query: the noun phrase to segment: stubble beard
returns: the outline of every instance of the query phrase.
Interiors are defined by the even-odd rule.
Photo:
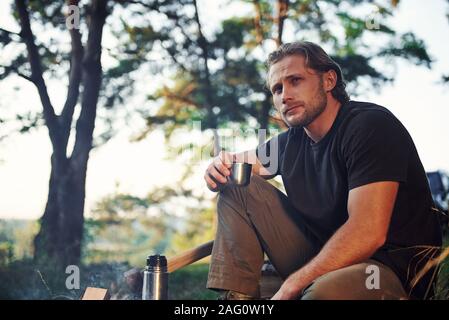
[[[290,127],[307,127],[311,123],[326,109],[327,101],[327,96],[325,91],[322,85],[322,81],[320,81],[320,85],[318,91],[313,100],[309,103],[304,105],[304,110],[302,115],[298,118],[294,118],[288,121],[286,115],[282,113],[281,116],[285,123]]]

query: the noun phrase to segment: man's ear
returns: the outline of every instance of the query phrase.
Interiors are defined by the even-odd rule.
[[[333,88],[334,89],[337,83],[337,75],[335,71],[333,70],[329,70],[323,74],[323,85],[324,89],[326,92],[330,92]]]

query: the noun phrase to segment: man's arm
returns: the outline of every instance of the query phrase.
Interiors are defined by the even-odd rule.
[[[303,289],[318,277],[332,271],[358,263],[369,258],[385,243],[392,213],[394,206],[399,185],[398,182],[383,181],[364,185],[353,189],[349,192],[348,205],[349,218],[328,241],[316,257],[299,270],[289,276],[285,281],[278,292],[274,295],[272,299],[294,299],[298,297]]]

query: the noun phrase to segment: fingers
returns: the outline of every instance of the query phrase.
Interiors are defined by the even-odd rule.
[[[234,160],[234,155],[230,153],[225,151],[221,151],[218,156],[214,160],[215,163],[219,163],[223,165],[227,168],[229,168],[231,167]]]
[[[213,164],[209,166],[209,168],[208,173],[211,178],[220,183],[226,183],[227,181],[226,177],[230,174],[229,170],[222,166],[220,166],[220,168],[215,167],[215,164]]]
[[[220,182],[227,182],[222,179],[220,179],[220,176],[225,177],[230,175],[230,169],[232,165],[233,157],[231,153],[221,151],[219,155],[213,160],[212,166],[209,166],[209,173],[214,177]]]
[[[206,175],[205,173],[204,178],[206,182],[207,187],[212,191],[215,192],[220,190],[220,187],[207,173],[206,171]]]
[[[230,171],[226,165],[219,159],[216,160],[215,159],[210,168],[210,173],[212,173],[217,172],[219,175],[224,176],[228,176],[230,175]],[[217,178],[215,175],[213,176]]]
[[[211,189],[216,189],[220,186],[217,184],[226,184],[228,180],[226,177],[230,175],[230,168],[232,164],[233,160],[233,156],[230,152],[221,151],[219,154],[208,167],[204,176],[204,178],[209,189],[213,190]]]

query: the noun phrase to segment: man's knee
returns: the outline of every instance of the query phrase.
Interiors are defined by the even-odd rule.
[[[331,272],[316,279],[304,292],[301,300],[386,300],[407,299],[406,294],[399,280],[393,272],[385,266],[380,264],[362,263]],[[377,266],[378,274],[368,272],[370,266]]]
[[[218,196],[218,201],[225,199],[231,199],[240,202],[246,202],[246,196],[248,192],[254,195],[260,192],[260,188],[263,188],[265,184],[269,184],[266,180],[261,177],[257,175],[252,175],[248,186],[241,187],[232,185],[233,184],[226,185],[223,189],[219,191]]]
[[[302,300],[338,300],[345,299],[343,296],[343,291],[341,286],[337,283],[325,275],[317,279],[311,284],[309,285],[300,298]]]

